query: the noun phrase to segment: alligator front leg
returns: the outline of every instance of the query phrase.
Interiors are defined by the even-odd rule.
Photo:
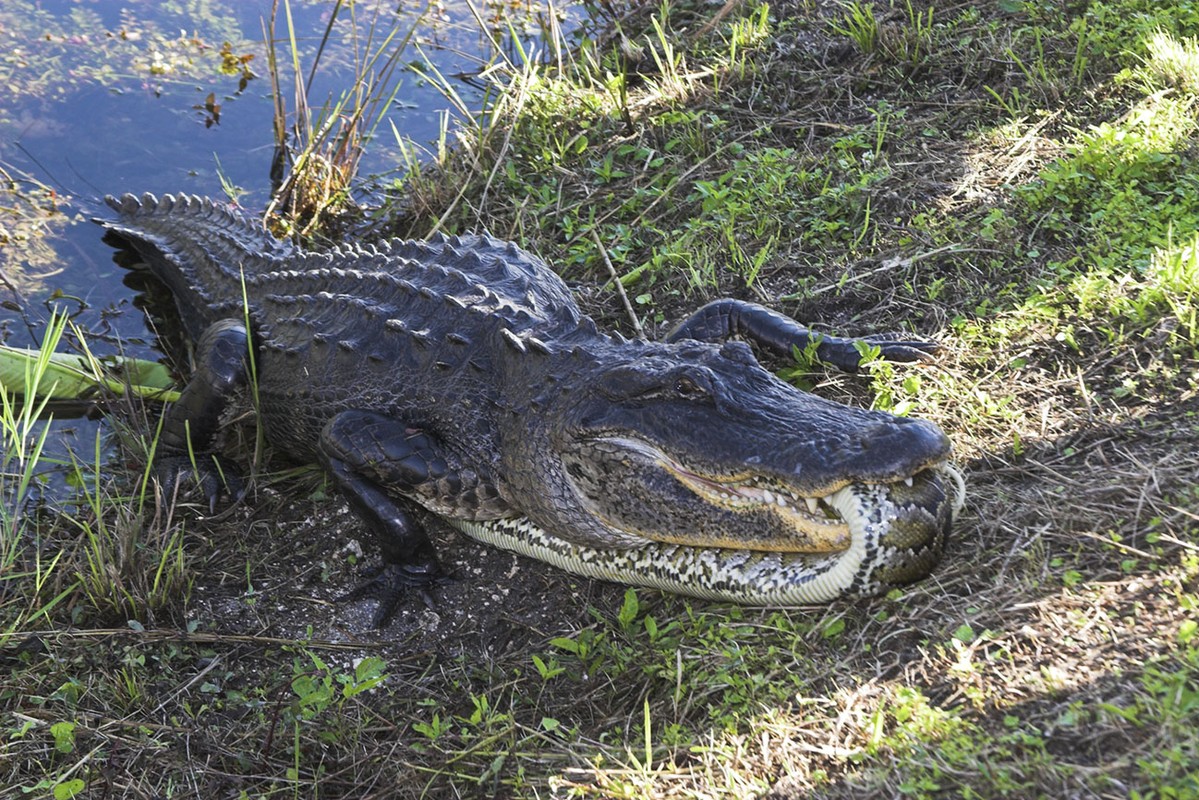
[[[181,477],[192,475],[197,479],[208,501],[210,512],[214,510],[223,483],[237,501],[244,493],[243,483],[222,458],[211,452],[222,415],[239,388],[247,384],[249,376],[247,367],[248,335],[244,325],[236,320],[222,320],[211,325],[196,343],[196,370],[178,399],[165,414],[157,448],[155,473],[166,496],[170,496]]]
[[[489,489],[470,472],[458,468],[433,436],[379,413],[349,409],[336,415],[325,427],[320,442],[322,460],[351,505],[366,522],[380,544],[384,565],[379,574],[341,599],[350,600],[371,596],[380,601],[371,624],[380,628],[393,613],[401,597],[411,588],[424,593],[430,585],[445,579],[426,531],[413,513],[418,500],[430,507],[453,505],[454,500],[479,497]]]
[[[858,338],[843,338],[814,332],[789,317],[757,304],[734,299],[722,299],[708,303],[682,322],[667,337],[668,343],[686,339],[714,342],[741,336],[785,357],[791,356],[793,346],[805,351],[815,340],[817,359],[850,373],[859,369],[861,358],[855,343],[877,346],[883,359],[900,362],[930,362],[940,346],[932,342],[904,339],[898,334],[879,334]]]

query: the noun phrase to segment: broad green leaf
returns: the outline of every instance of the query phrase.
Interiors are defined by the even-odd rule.
[[[38,396],[61,400],[81,400],[89,398],[102,389],[123,393],[127,382],[131,391],[138,396],[169,402],[177,400],[180,393],[172,388],[173,382],[167,369],[159,363],[133,358],[108,358],[97,360],[73,354],[52,353],[47,356],[46,370],[39,384]],[[31,370],[43,355],[37,350],[0,345],[0,383],[8,392],[24,394],[26,370]]]

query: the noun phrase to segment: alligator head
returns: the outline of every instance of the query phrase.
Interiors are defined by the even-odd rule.
[[[892,551],[876,565],[883,573],[860,576],[863,582],[901,583],[924,576],[939,559],[943,538],[960,495],[950,497],[941,475],[950,453],[950,441],[935,424],[834,403],[796,389],[760,367],[747,345],[737,342],[715,345],[690,342],[668,345],[621,342],[599,359],[572,354],[587,365],[567,371],[533,405],[541,432],[526,428],[521,435],[548,436],[537,471],[547,502],[528,516],[548,534],[594,550],[672,548],[672,559],[682,550],[779,554],[778,559],[807,563],[860,546],[867,527],[874,524],[874,541],[865,545]]]

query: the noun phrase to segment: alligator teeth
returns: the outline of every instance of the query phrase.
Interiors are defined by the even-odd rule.
[[[687,471],[651,444],[637,440],[614,437],[605,440],[653,461],[670,471],[694,492],[728,508],[742,509],[773,505],[788,513],[806,517],[808,525],[844,525],[835,501],[836,493],[823,497],[802,496],[793,488],[760,475],[744,479],[706,477]]]
[[[909,476],[909,477],[905,478],[903,482],[907,487],[913,487],[913,477]]]

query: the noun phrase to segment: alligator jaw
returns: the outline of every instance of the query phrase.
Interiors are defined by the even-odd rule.
[[[767,508],[793,526],[800,536],[793,542],[780,543],[778,547],[760,547],[764,549],[788,552],[832,552],[842,550],[849,546],[851,534],[848,524],[842,519],[832,504],[833,495],[818,497],[802,496],[770,479],[754,476],[729,480],[707,478],[687,471],[669,462],[661,464],[692,491],[710,503],[735,510],[745,508]],[[701,544],[717,547],[733,547],[737,542],[715,540]]]
[[[779,480],[747,471],[736,475],[720,476],[702,475],[687,469],[657,447],[641,440],[627,437],[604,437],[604,442],[635,454],[642,459],[655,464],[708,504],[734,512],[767,511],[777,516],[795,534],[784,539],[762,539],[749,543],[745,539],[685,531],[676,537],[657,533],[649,537],[656,541],[690,546],[736,549],[750,545],[751,549],[763,551],[809,553],[828,553],[841,551],[850,546],[852,536],[849,524],[841,517],[832,501],[836,491],[822,496],[802,495]]]

